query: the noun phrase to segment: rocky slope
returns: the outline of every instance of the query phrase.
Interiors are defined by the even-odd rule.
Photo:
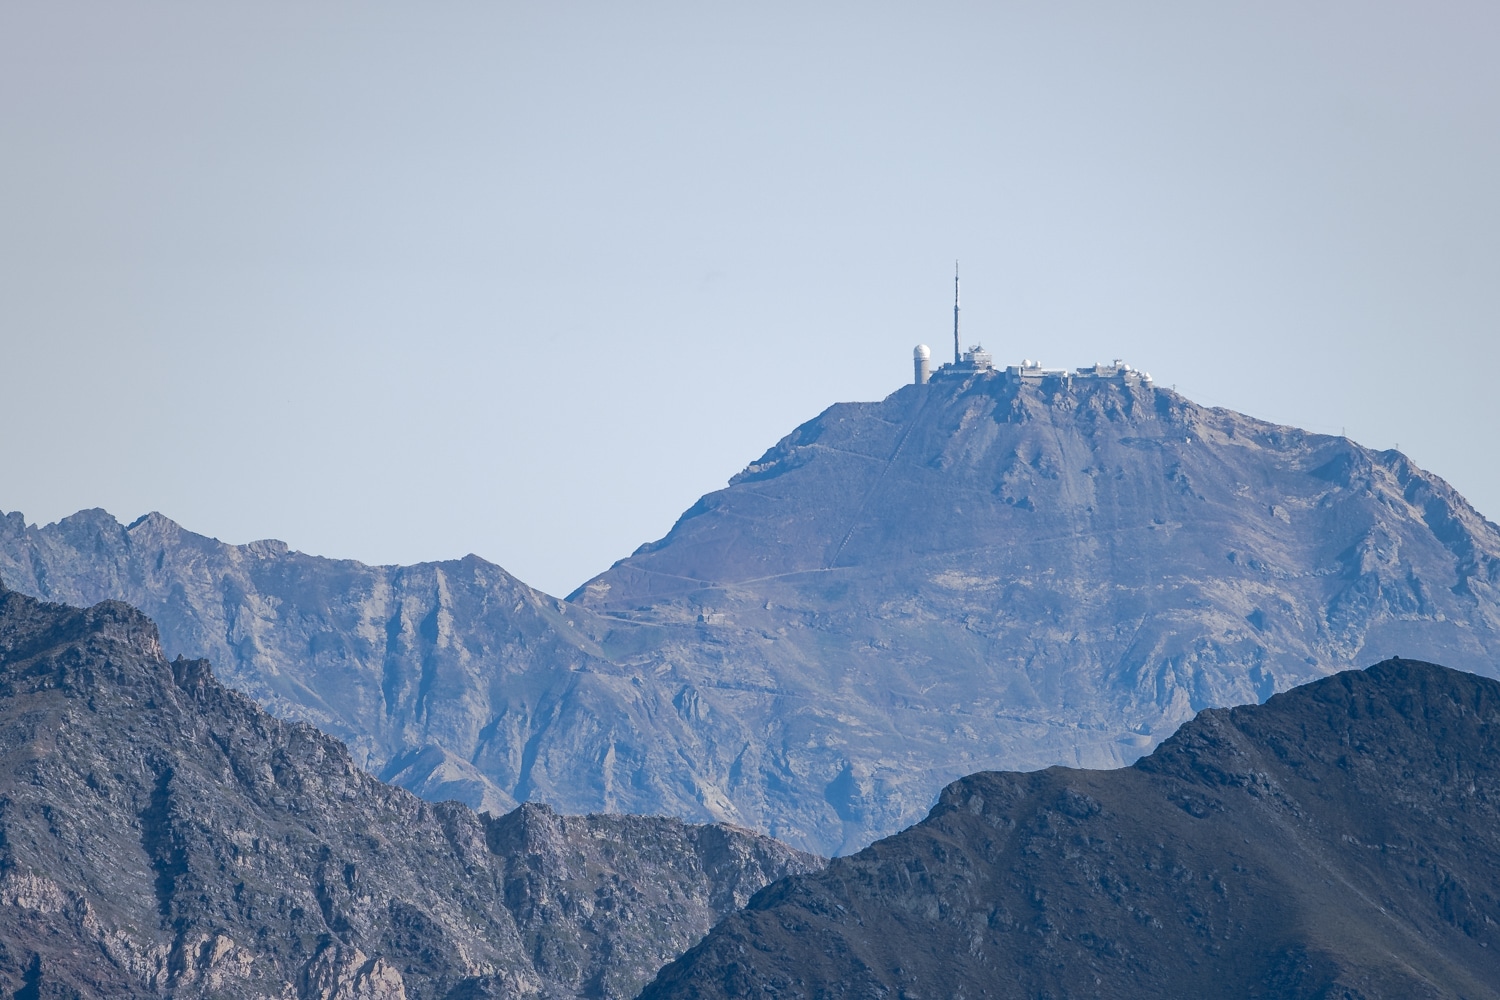
[[[1420,662],[1392,660],[1307,684],[1256,707],[1206,711],[1136,765],[1120,770],[976,774],[949,785],[925,822],[815,873],[770,886],[657,978],[641,999],[908,997],[1017,998],[1058,997],[1493,998],[1500,990],[1500,683]]]
[[[1273,691],[1389,654],[1418,656],[1488,673],[1500,658],[1500,532],[1444,483],[1399,455],[1195,405],[1177,394],[1122,378],[1018,383],[996,373],[905,387],[879,403],[839,404],[795,431],[721,491],[702,498],[663,540],[644,547],[560,603],[477,558],[407,567],[376,567],[303,555],[271,541],[235,547],[185,531],[157,514],[125,527],[98,510],[36,528],[16,514],[0,518],[0,578],[26,593],[72,603],[124,598],[159,620],[167,650],[222,663],[225,679],[283,717],[305,719],[349,742],[362,765],[421,794],[498,810],[531,799],[568,811],[646,812],[741,823],[818,853],[848,852],[919,820],[945,782],[980,769],[1121,765],[1148,751],[1200,708],[1262,700]]]
[[[1500,659],[1500,532],[1443,482],[1403,456],[1199,406],[1172,392],[1124,378],[1019,382],[995,372],[908,386],[879,403],[836,405],[786,438],[721,491],[701,499],[661,541],[643,547],[572,595],[584,608],[657,627],[656,655],[698,666],[690,680],[703,713],[770,736],[738,746],[743,783],[728,782],[727,797],[784,820],[777,833],[850,849],[917,820],[942,782],[979,769],[1127,764],[1204,707],[1261,701],[1276,690],[1387,655],[1418,656],[1489,674]],[[763,775],[797,788],[784,801]]]
[[[89,510],[44,527],[29,527],[18,513],[0,517],[0,581],[41,599],[83,606],[113,598],[143,609],[159,626],[167,654],[209,659],[227,682],[282,718],[308,721],[345,742],[362,767],[433,800],[457,799],[480,811],[507,812],[519,801],[540,800],[566,812],[608,811],[669,814],[708,820],[736,819],[735,814],[703,808],[681,748],[694,741],[670,704],[677,689],[659,689],[651,673],[617,665],[600,647],[590,613],[538,592],[479,557],[399,568],[309,556],[272,540],[234,546],[188,531],[157,513],[126,526],[102,510]]]
[[[281,722],[217,683],[205,661],[165,660],[151,622],[119,602],[79,610],[0,591],[0,991],[19,996],[287,997],[292,998],[629,997],[660,966],[770,880],[821,864],[749,831],[638,817],[563,817],[531,804],[499,818],[479,816],[457,803],[432,805],[378,781],[356,766],[342,746],[309,725]]]

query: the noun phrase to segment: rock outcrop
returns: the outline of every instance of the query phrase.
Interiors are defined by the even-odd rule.
[[[1313,682],[1252,707],[1206,711],[1134,766],[1107,772],[1054,768],[1032,773],[980,773],[951,784],[923,823],[813,874],[771,885],[657,978],[640,1000],[911,998],[1159,997],[1376,998],[1495,998],[1500,990],[1500,683],[1429,664],[1392,660]]]
[[[165,660],[153,624],[129,606],[109,601],[82,611],[0,590],[0,991],[19,996],[266,997],[330,1000],[460,997],[630,997],[659,968],[767,882],[822,864],[750,831],[639,817],[559,815],[532,804],[496,818],[454,803],[430,804],[374,778],[356,765],[342,745],[307,724],[282,722],[218,683],[205,661]]]
[[[1500,658],[1500,533],[1442,481],[1396,454],[1196,405],[1171,391],[1116,379],[1016,383],[997,373],[903,388],[881,402],[834,405],[686,512],[666,538],[643,547],[562,602],[538,593],[482,559],[386,568],[307,556],[272,542],[225,546],[152,514],[126,527],[97,510],[35,528],[15,514],[0,518],[0,578],[31,595],[74,603],[124,598],[158,620],[168,652],[211,658],[231,683],[282,717],[307,720],[349,743],[361,765],[426,795],[458,798],[480,809],[544,800],[560,810],[656,813],[749,826],[818,853],[848,852],[919,820],[945,782],[980,769],[1122,765],[1147,752],[1202,707],[1260,701],[1277,690],[1387,655],[1417,656],[1487,673]]]

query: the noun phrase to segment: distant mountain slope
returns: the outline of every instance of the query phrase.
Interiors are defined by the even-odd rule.
[[[340,998],[629,997],[659,967],[769,880],[821,864],[749,831],[635,817],[564,817],[530,804],[500,819],[477,816],[459,804],[429,805],[355,767],[342,745],[306,725],[280,722],[217,683],[204,661],[164,660],[151,622],[124,604],[105,603],[83,611],[0,591],[0,990],[7,996],[119,996]]]
[[[641,999],[941,997],[988,998],[1080,997],[1125,998],[1191,997],[1342,998],[1494,998],[1500,989],[1500,683],[1428,664],[1394,660],[1310,683],[1255,707],[1207,711],[1130,769],[976,774],[949,785],[927,820],[823,871],[771,885],[657,978]]]
[[[1418,655],[1490,674],[1500,659],[1500,533],[1439,478],[1415,468],[1405,457],[1195,404],[1131,377],[1025,382],[995,372],[907,386],[879,403],[839,404],[796,430],[719,492],[703,497],[670,532],[580,588],[571,600],[602,614],[660,626],[659,656],[712,663],[695,683],[706,711],[731,711],[753,731],[771,728],[784,765],[759,757],[757,768],[782,766],[845,825],[845,850],[919,818],[939,780],[989,767],[1112,766],[1131,761],[1202,707],[1260,701],[1276,690],[1386,654]]]
[[[545,801],[566,812],[627,811],[742,823],[817,853],[847,852],[919,820],[945,782],[980,769],[1127,764],[1204,707],[1262,700],[1275,690],[1390,654],[1414,655],[1488,673],[1500,658],[1500,532],[1444,483],[1399,455],[1195,405],[1177,394],[1122,378],[1017,382],[1000,373],[905,387],[878,403],[838,404],[796,430],[722,490],[700,499],[663,540],[644,546],[562,602],[536,592],[480,558],[388,568],[308,556],[272,542],[225,546],[153,514],[127,527],[98,510],[32,528],[17,513],[0,518],[0,579],[36,596],[82,604],[107,597],[130,600],[160,621],[167,650],[222,662],[225,679],[283,717],[306,719],[349,742],[361,764],[421,794],[503,811],[516,801]]]
[[[578,623],[593,616],[525,586],[501,568],[476,557],[399,568],[308,556],[273,540],[233,546],[186,530],[157,513],[125,526],[104,511],[90,509],[41,528],[29,527],[18,513],[0,517],[0,581],[42,599],[84,606],[112,598],[138,606],[159,624],[168,654],[208,658],[231,684],[281,718],[306,720],[344,741],[362,766],[423,795],[502,813],[531,798],[577,813],[601,810],[672,814],[710,820],[737,818],[702,808],[677,750],[686,738],[670,724],[670,699],[633,670],[617,667]],[[616,781],[603,763],[617,731],[621,760],[650,759],[653,765]],[[655,701],[669,706],[665,721]]]

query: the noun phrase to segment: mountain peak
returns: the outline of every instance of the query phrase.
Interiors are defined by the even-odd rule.
[[[122,596],[149,609],[172,651],[209,656],[229,679],[277,713],[308,720],[348,742],[356,760],[429,795],[456,795],[483,809],[542,799],[570,812],[632,810],[748,824],[820,854],[847,852],[920,819],[944,783],[974,770],[1129,764],[1205,707],[1262,701],[1286,687],[1397,653],[1489,673],[1500,660],[1500,533],[1445,483],[1400,455],[1198,404],[1118,365],[1099,372],[979,368],[938,372],[879,401],[836,404],[792,431],[725,486],[693,503],[664,538],[641,547],[559,603],[478,559],[390,568],[214,542],[189,533],[149,545],[110,533],[0,521],[0,574],[24,591],[77,603]]]
[[[1404,456],[1198,404],[1140,378],[1020,377],[1012,370],[963,373],[903,387],[880,402],[837,404],[791,432],[721,490],[699,499],[663,538],[621,561],[572,595],[585,608],[662,627],[692,624],[730,649],[742,678],[846,719],[841,757],[821,762],[830,790],[845,764],[862,759],[868,769],[854,808],[840,813],[847,828],[896,828],[894,817],[876,820],[908,784],[906,758],[943,759],[949,776],[986,767],[1115,766],[1131,761],[1204,707],[1261,701],[1279,690],[1398,650],[1489,673],[1500,654],[1500,532],[1439,478],[1419,469]]]

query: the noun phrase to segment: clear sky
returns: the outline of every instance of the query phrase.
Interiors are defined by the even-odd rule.
[[[963,259],[966,330],[1002,360],[1076,366],[1120,356],[1197,400],[1405,451],[1500,518],[1496,404],[1500,391],[1500,5],[1484,2],[717,3],[16,3],[0,5],[0,507],[42,522],[98,505],[127,521],[152,509],[228,542],[275,536],[307,552],[391,563],[479,554],[558,595],[669,528],[680,512],[832,401],[880,398],[909,379],[911,346],[949,344],[952,261]]]

